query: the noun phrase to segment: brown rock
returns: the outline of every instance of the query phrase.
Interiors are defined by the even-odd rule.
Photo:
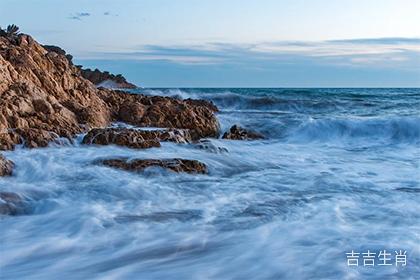
[[[137,86],[131,83],[127,82],[127,80],[120,74],[116,75],[112,74],[107,71],[103,71],[103,72],[97,69],[93,70],[89,69],[81,69],[81,73],[84,78],[87,79],[96,85],[111,85],[112,88],[120,88],[133,89],[137,88]]]
[[[139,94],[131,94],[119,91],[102,90],[101,93],[103,99],[108,103],[111,108],[114,119],[122,121],[136,126],[145,127],[175,128],[184,129],[189,129],[194,138],[219,137],[219,124],[214,114],[216,107],[211,103],[207,101],[180,100],[168,97],[154,96],[147,96]]]
[[[174,98],[128,94],[124,92],[105,89],[99,89],[92,83],[83,77],[78,67],[74,66],[62,50],[49,46],[47,50],[40,45],[28,35],[20,34],[12,42],[6,38],[0,36],[0,150],[8,150],[13,149],[15,145],[23,141],[27,147],[42,147],[58,137],[72,138],[77,134],[94,127],[105,127],[114,121],[123,121],[133,125],[169,128],[189,129],[193,138],[208,137],[217,137],[219,133],[219,125],[214,114],[218,109],[211,103],[206,101],[184,100],[178,100]]]
[[[90,130],[84,138],[82,142],[84,144],[111,145],[111,144],[133,148],[145,148],[160,147],[160,141],[167,141],[179,143],[190,143],[192,140],[188,130],[173,129],[159,130],[145,130],[122,128],[106,128],[102,129],[99,128]]]
[[[128,161],[127,159],[110,159],[101,161],[101,164],[112,167],[129,171],[139,172],[149,167],[160,167],[168,169],[175,172],[197,173],[204,174],[208,174],[207,166],[203,163],[196,160],[189,160],[176,158],[174,159],[137,159]]]
[[[28,147],[35,147],[46,146],[47,142],[58,136],[65,137],[72,137],[84,130],[86,126],[107,125],[111,119],[108,107],[104,101],[100,98],[94,85],[81,77],[76,67],[69,63],[65,56],[53,52],[49,53],[28,35],[19,35],[15,45],[4,38],[0,38],[0,135],[0,149],[12,149],[22,138]],[[65,106],[70,101],[82,108],[86,108],[95,113],[94,119],[81,123],[75,113]],[[18,135],[18,137],[10,137],[10,131]]]
[[[22,143],[21,138],[16,132],[12,131],[7,131],[5,132],[0,132],[0,150],[13,150],[14,146]]]
[[[111,144],[133,148],[143,149],[145,148],[160,147],[160,144],[157,133],[150,131],[141,131],[132,129],[105,128],[107,129],[92,129],[84,138],[82,142],[84,144],[109,145]]]
[[[0,156],[0,177],[3,176],[8,176],[12,175],[14,166],[14,164],[12,161],[8,160],[1,155]]]
[[[233,125],[230,129],[229,132],[223,133],[225,134],[221,137],[224,139],[235,140],[250,140],[265,139],[265,138],[262,134],[253,131],[247,130],[237,125]]]
[[[25,147],[32,148],[37,148],[44,147],[48,146],[49,142],[53,141],[59,137],[56,133],[49,131],[41,129],[35,129],[27,128],[25,129],[17,129],[16,132],[25,139],[24,144]]]

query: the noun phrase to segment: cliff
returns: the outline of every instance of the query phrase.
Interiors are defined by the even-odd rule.
[[[112,121],[121,121],[139,126],[146,126],[189,129],[196,137],[214,137],[219,135],[219,125],[214,113],[218,110],[213,104],[205,101],[189,100],[180,100],[164,97],[138,95],[96,87],[93,83],[84,77],[79,68],[73,65],[65,52],[48,50],[36,42],[30,35],[21,34],[10,38],[6,36],[0,36],[0,150],[12,150],[16,144],[23,144],[27,147],[42,147],[47,146],[49,142],[61,137],[72,139],[76,134],[87,131],[91,128],[108,126]]]

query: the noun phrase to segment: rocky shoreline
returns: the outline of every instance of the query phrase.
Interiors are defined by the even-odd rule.
[[[87,133],[82,144],[91,145],[117,145],[138,149],[160,147],[160,142],[169,141],[180,143],[189,143],[196,142],[203,138],[217,138],[220,134],[220,126],[215,114],[219,109],[209,101],[187,99],[183,100],[167,97],[132,94],[124,91],[107,89],[98,87],[88,79],[79,66],[72,65],[71,56],[59,47],[41,45],[30,36],[25,34],[3,34],[0,39],[0,151],[13,150],[17,144],[27,148],[42,148],[61,138],[66,138],[72,141],[77,134]],[[193,163],[185,159],[161,160],[148,159],[135,168],[127,163],[120,162],[117,166],[109,164],[107,166],[122,167],[129,170],[138,170],[148,166],[160,166],[176,172],[192,172],[207,173],[207,169],[203,163]],[[235,126],[225,135],[226,139],[242,140],[261,139],[261,135],[247,132],[241,128]],[[154,127],[163,129],[150,131],[109,128],[113,122],[121,122],[138,127]],[[0,155],[0,176],[12,175],[13,163]],[[172,162],[178,162],[178,167],[174,168]],[[208,147],[201,142],[200,147]]]

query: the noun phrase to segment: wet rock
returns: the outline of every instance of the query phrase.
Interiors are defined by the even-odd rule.
[[[26,129],[17,129],[16,132],[24,139],[24,146],[28,148],[34,148],[47,147],[49,143],[59,138],[59,137],[56,133],[49,131],[41,129],[34,129],[28,128]]]
[[[149,167],[161,167],[178,173],[180,172],[193,173],[208,174],[207,166],[203,163],[196,160],[191,160],[175,158],[176,159],[136,159],[132,160],[122,159],[109,159],[100,161],[100,163],[106,166],[112,167],[129,171],[139,172]]]
[[[0,215],[16,215],[23,214],[25,213],[24,208],[23,201],[21,197],[18,194],[10,192],[0,192]]]
[[[224,133],[225,134],[221,137],[224,139],[235,140],[250,140],[265,139],[265,136],[257,132],[249,130],[247,130],[237,125],[233,125],[228,132]]]
[[[195,146],[196,147],[199,149],[205,150],[212,153],[227,153],[228,151],[228,149],[227,148],[218,146],[208,139],[202,139],[197,142]]]
[[[123,128],[106,128],[102,129],[92,129],[84,138],[82,142],[84,144],[109,145],[111,144],[133,148],[143,148],[160,147],[160,141],[167,141],[179,143],[191,143],[192,138],[188,130],[175,129],[157,130],[143,130]]]
[[[154,96],[147,96],[139,94],[130,94],[118,91],[102,91],[102,97],[112,109],[113,116],[115,120],[125,122],[129,124],[141,127],[153,127],[168,128],[189,129],[193,139],[209,137],[218,137],[220,128],[217,120],[214,114],[216,107],[210,102],[206,101],[180,100],[168,97]]]
[[[156,133],[152,131],[143,131],[132,129],[107,128],[105,129],[92,129],[84,138],[82,142],[84,144],[106,145],[115,144],[113,145],[125,146],[131,148],[143,149],[145,148],[160,147],[160,143]]]
[[[13,172],[14,164],[12,161],[8,160],[1,155],[0,156],[0,177],[3,176],[11,176]]]

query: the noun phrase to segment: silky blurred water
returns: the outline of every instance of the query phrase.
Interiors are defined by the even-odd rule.
[[[214,146],[228,149],[217,152],[199,149],[196,145],[165,143],[159,148],[136,150],[113,146],[99,147],[80,145],[80,139],[73,144],[30,150],[20,148],[3,154],[16,163],[15,176],[0,179],[0,191],[16,192],[25,199],[21,215],[0,217],[0,279],[420,279],[420,89],[152,89],[140,93],[212,100],[220,109],[218,116],[223,132],[235,123],[267,134],[268,140],[248,141],[210,140]],[[135,158],[168,158],[177,157],[200,160],[209,166],[209,175],[177,174],[158,169],[150,169],[138,175],[93,164],[94,160],[120,156]],[[393,252],[400,249],[407,251],[407,266],[400,266],[348,267],[346,253],[352,250],[359,252],[387,250]]]

